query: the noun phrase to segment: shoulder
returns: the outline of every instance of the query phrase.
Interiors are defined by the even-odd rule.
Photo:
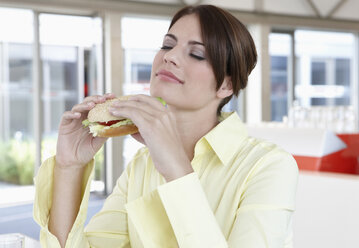
[[[294,209],[295,195],[298,179],[298,169],[297,164],[293,156],[277,145],[269,142],[254,138],[248,138],[248,144],[253,161],[248,170],[244,184],[246,193],[244,195],[248,202],[259,204],[271,204],[284,206],[289,209]]]
[[[296,162],[292,155],[290,154],[282,148],[275,144],[267,141],[252,137],[248,136],[243,147],[242,153],[245,153],[246,159],[251,162],[247,164],[251,167],[248,170],[248,179],[257,178],[259,174],[263,176],[269,176],[276,177],[284,179],[286,178],[290,178],[295,181],[298,176],[298,167]]]

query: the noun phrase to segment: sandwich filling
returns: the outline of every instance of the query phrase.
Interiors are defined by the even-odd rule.
[[[106,130],[113,128],[121,127],[122,126],[135,124],[129,119],[115,120],[111,120],[106,122],[92,122],[88,120],[90,119],[85,119],[87,120],[82,121],[82,125],[86,128],[88,126],[90,130],[90,134],[91,132],[95,138],[98,134]],[[117,98],[112,99],[108,100],[104,103],[99,104],[93,109],[89,112],[89,116],[91,120],[99,120],[98,115],[104,114],[106,116],[101,116],[100,120],[107,119],[113,119],[109,112],[106,112],[109,105],[114,101],[121,100],[122,99]],[[161,98],[157,96],[157,100],[161,102],[166,108],[167,106],[166,102]],[[96,111],[94,112],[90,112],[94,110],[96,109]],[[118,117],[118,119],[122,118]]]
[[[130,119],[126,119],[117,121],[101,122],[91,122],[87,119],[82,122],[82,123],[84,127],[89,127],[90,131],[90,133],[92,133],[95,138],[98,134],[100,132],[107,129],[119,127],[121,126],[133,124],[133,123]]]

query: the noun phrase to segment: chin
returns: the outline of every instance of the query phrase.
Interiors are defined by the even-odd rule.
[[[183,94],[178,88],[174,87],[170,83],[154,81],[155,82],[151,82],[150,89],[150,95],[153,97],[160,97],[168,104],[166,105],[179,106],[185,106],[187,101],[184,101]]]
[[[168,103],[168,94],[166,94],[166,90],[162,89],[164,88],[162,87],[157,83],[152,83],[151,81],[150,88],[150,95],[154,97],[160,97]]]

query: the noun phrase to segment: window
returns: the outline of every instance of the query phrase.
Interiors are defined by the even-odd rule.
[[[102,45],[101,36],[101,20],[97,18],[81,16],[62,15],[52,14],[40,14],[39,18],[40,24],[40,38],[43,81],[42,87],[43,115],[43,140],[42,157],[44,160],[55,153],[58,126],[63,112],[70,110],[76,104],[83,100],[84,97],[89,94],[102,94],[102,79],[98,77],[100,68],[96,67],[96,58],[100,56],[97,47]],[[95,157],[96,160],[95,185],[100,186],[95,189],[100,191],[104,190],[103,176],[104,160],[102,149]]]
[[[335,79],[336,85],[340,85],[345,87],[346,91],[344,95],[335,99],[335,105],[350,105],[350,97],[349,92],[351,80],[350,74],[351,72],[350,67],[351,69],[351,60],[347,58],[339,58],[335,59]]]
[[[36,148],[41,146],[41,156],[43,160],[55,154],[57,131],[62,112],[68,110],[82,99],[89,90],[94,94],[102,93],[101,89],[102,81],[100,69],[96,61],[100,54],[102,44],[101,19],[91,17],[49,14],[39,14],[40,27],[34,27],[34,15],[32,11],[28,10],[0,8],[0,181],[15,184],[33,184]],[[39,29],[42,72],[43,72],[41,85],[42,93],[42,120],[34,120],[40,110],[34,108],[33,104],[38,82],[33,82],[34,69],[33,58],[34,41],[33,37],[34,29]],[[38,127],[34,125],[35,121],[42,121],[43,127],[41,144],[35,144],[34,131]],[[103,155],[99,154],[97,162],[103,161]]]
[[[33,126],[32,92],[32,44],[11,43],[7,45],[8,51],[8,70],[10,98],[9,107],[10,112],[9,125],[9,129],[8,129],[10,137],[14,137],[15,134],[20,135],[24,139],[32,139]],[[20,112],[19,109],[26,110]]]
[[[269,50],[271,61],[271,72],[270,76],[271,78],[271,120],[280,122],[288,113],[288,95],[292,93],[288,91],[288,86],[290,82],[291,74],[290,66],[291,64],[291,48],[292,38],[290,34],[282,33],[271,33],[269,37]]]
[[[13,184],[32,184],[33,180],[34,166],[34,155],[35,153],[33,131],[33,92],[32,69],[33,16],[32,12],[27,10],[17,9],[0,8],[0,181]]]
[[[352,66],[355,54],[355,48],[354,35],[350,33],[328,32],[299,30],[295,32],[297,71],[297,76],[295,88],[295,96],[300,106],[306,107],[315,106],[326,106],[351,105],[353,100],[351,95],[353,84],[353,80],[351,77]]]
[[[131,65],[131,77],[133,82],[136,82],[140,84],[143,83],[149,83],[149,81],[151,74],[151,66],[150,64],[140,63],[134,63],[132,64]]]

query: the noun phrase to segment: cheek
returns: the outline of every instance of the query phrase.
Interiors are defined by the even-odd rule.
[[[163,56],[161,53],[161,51],[160,51],[155,55],[152,65],[152,76],[153,76],[162,60]]]
[[[161,57],[160,52],[158,52],[155,56],[153,61],[151,71],[150,84],[151,86],[155,77],[155,74],[159,67],[160,63],[162,60],[162,55]]]
[[[194,66],[189,69],[193,72],[190,73],[193,77],[192,81],[195,82],[195,86],[204,90],[207,90],[215,92],[216,90],[216,80],[212,68],[206,65],[206,66],[201,65],[201,66],[196,67]]]

